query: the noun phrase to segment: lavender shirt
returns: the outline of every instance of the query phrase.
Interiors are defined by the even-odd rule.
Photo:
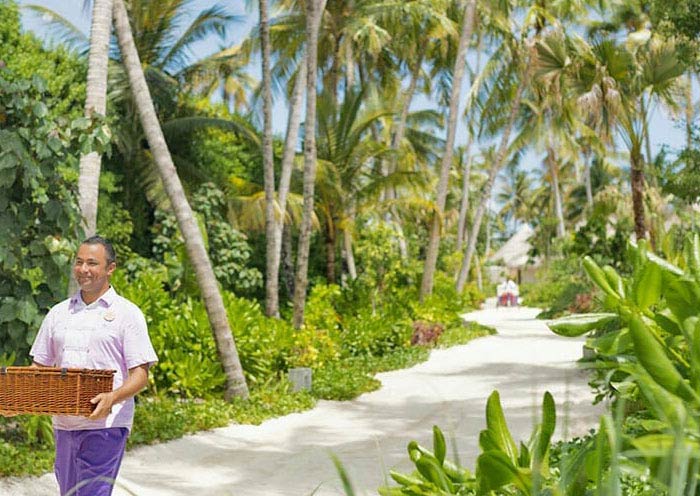
[[[43,322],[30,352],[35,362],[45,366],[115,370],[113,390],[119,388],[128,376],[128,370],[143,364],[151,365],[158,360],[149,338],[145,318],[139,308],[128,300],[120,296],[111,288],[94,303],[85,305],[79,290],[73,297],[54,306],[48,313]],[[122,402],[114,404],[109,417],[98,420],[89,420],[85,417],[69,416],[54,416],[53,422],[55,429],[68,430],[97,429],[115,427],[132,428],[134,409],[134,399],[130,398]]]

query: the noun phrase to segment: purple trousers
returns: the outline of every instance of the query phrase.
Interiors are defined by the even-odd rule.
[[[59,486],[61,496],[111,496],[113,488],[124,452],[128,435],[128,428],[108,428],[106,429],[67,431],[61,430],[54,430],[56,445],[55,473]]]

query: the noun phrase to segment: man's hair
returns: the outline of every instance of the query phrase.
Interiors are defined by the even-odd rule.
[[[107,257],[107,265],[112,263],[116,263],[116,252],[111,242],[108,240],[98,235],[94,235],[84,240],[81,244],[95,245],[96,244],[102,245],[105,249]]]

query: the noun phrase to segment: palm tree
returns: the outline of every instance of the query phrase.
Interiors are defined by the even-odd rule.
[[[306,59],[307,63],[306,88],[306,109],[304,151],[304,182],[303,186],[304,206],[297,253],[297,263],[294,287],[293,316],[293,324],[296,329],[300,328],[303,323],[304,310],[308,280],[308,265],[312,220],[314,205],[314,190],[316,175],[316,109],[318,38],[321,18],[325,4],[325,0],[306,0]]]
[[[275,194],[274,160],[272,142],[272,83],[270,53],[271,55],[267,0],[259,0],[260,34],[262,53],[261,61],[262,65],[263,125],[263,167],[264,173],[266,236],[266,315],[271,316],[279,316],[278,290],[279,280],[277,271],[273,269],[274,262],[277,245],[281,243],[281,238],[277,238],[279,218],[276,207]]]
[[[106,112],[109,46],[112,22],[112,0],[95,0],[93,6],[88,63],[88,70],[86,92],[85,114],[89,117],[93,112],[105,116]],[[92,152],[80,158],[78,189],[79,203],[84,222],[85,236],[91,236],[96,232],[97,212],[101,155],[96,152]]]
[[[228,321],[222,297],[196,220],[187,200],[165,141],[144,74],[129,23],[129,18],[123,0],[115,0],[113,12],[117,36],[125,67],[141,122],[154,158],[183,235],[188,256],[194,268],[210,322],[226,378],[225,397],[228,401],[234,397],[248,397],[248,390],[233,336]]]
[[[510,153],[510,137],[515,125],[529,78],[529,43],[516,37],[511,31],[508,23],[499,22],[498,19],[508,18],[509,11],[494,13],[495,27],[500,31],[503,41],[494,52],[481,73],[477,77],[472,85],[469,99],[472,103],[479,96],[484,101],[478,106],[486,111],[481,117],[482,132],[501,132],[501,138],[489,171],[487,180],[482,190],[482,197],[475,213],[456,283],[456,289],[461,293],[467,280],[472,258],[476,250],[476,244],[495,180]],[[504,105],[508,100],[510,105]]]
[[[475,0],[469,0],[464,7],[461,32],[454,67],[448,117],[447,136],[444,153],[442,159],[436,197],[436,211],[433,216],[427,250],[421,286],[420,295],[421,300],[432,293],[434,273],[436,268],[441,232],[442,217],[447,196],[449,173],[451,169],[460,99],[462,80],[466,63],[465,59],[467,48],[472,36],[475,11]]]
[[[643,145],[648,136],[648,120],[652,105],[659,101],[674,109],[674,90],[684,71],[672,42],[649,34],[635,33],[629,48],[609,38],[589,44],[579,38],[575,43],[558,35],[544,39],[537,48],[543,69],[553,73],[558,71],[564,73],[571,91],[571,96],[582,111],[589,125],[596,134],[611,142],[614,129],[618,130],[629,151],[633,214],[637,239],[645,239],[647,231],[644,206],[644,190],[645,186]]]

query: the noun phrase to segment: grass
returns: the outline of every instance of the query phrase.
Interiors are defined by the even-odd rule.
[[[232,423],[257,425],[268,419],[306,410],[313,408],[318,399],[349,400],[380,387],[379,381],[373,377],[376,373],[407,368],[424,361],[428,358],[430,350],[424,347],[397,348],[381,357],[371,356],[351,357],[332,363],[314,371],[312,391],[308,392],[292,392],[290,384],[285,380],[265,383],[252,389],[248,401],[236,400],[228,403],[220,399],[196,400],[186,400],[163,396],[138,396],[133,429],[126,448],[131,449],[139,445],[153,444],[181,438],[185,435],[228,425]],[[53,448],[45,442],[30,442],[26,428],[14,421],[0,417],[0,476],[16,476],[39,475],[52,470],[54,455]],[[447,347],[466,343],[475,338],[491,334],[495,330],[474,323],[450,325],[439,339],[438,347]]]

